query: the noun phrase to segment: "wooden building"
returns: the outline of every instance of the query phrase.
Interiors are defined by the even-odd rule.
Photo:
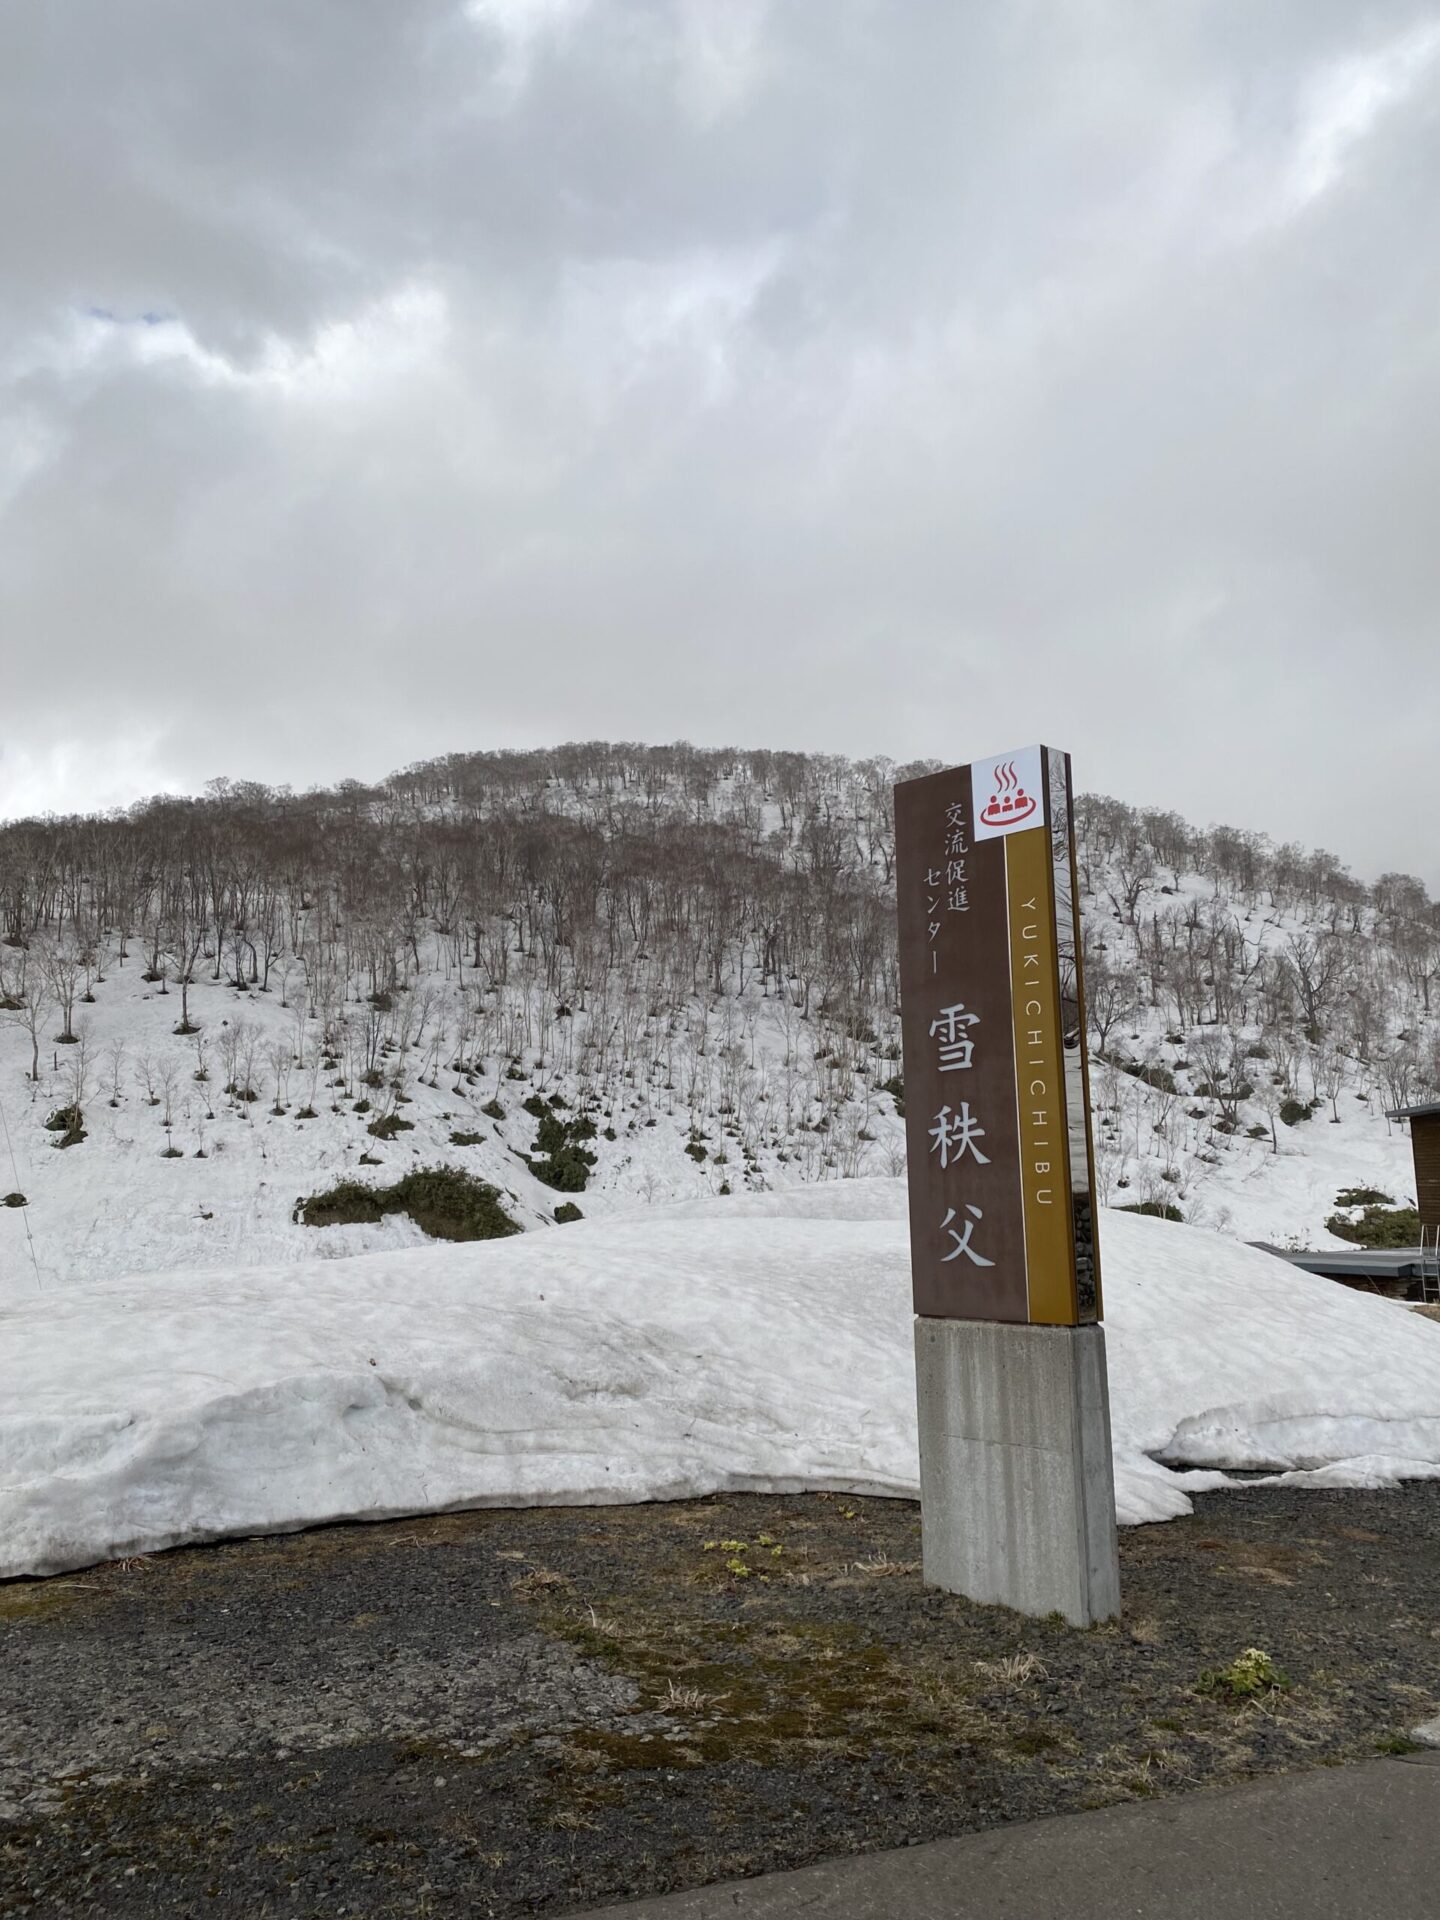
[[[1440,1233],[1440,1101],[1398,1108],[1389,1112],[1388,1118],[1409,1120],[1415,1171],[1417,1205],[1422,1231],[1428,1229],[1431,1237]]]

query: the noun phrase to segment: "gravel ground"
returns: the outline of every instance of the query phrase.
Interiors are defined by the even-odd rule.
[[[189,1550],[0,1590],[0,1910],[9,1916],[543,1914],[1021,1819],[1398,1750],[1408,1729],[1440,1708],[1440,1484],[1417,1484],[1397,1494],[1254,1490],[1202,1497],[1194,1518],[1121,1534],[1125,1620],[1084,1634],[926,1591],[919,1580],[917,1508],[830,1496],[728,1498],[658,1507],[474,1513]],[[1267,1650],[1289,1684],[1243,1702],[1201,1680],[1251,1646]]]

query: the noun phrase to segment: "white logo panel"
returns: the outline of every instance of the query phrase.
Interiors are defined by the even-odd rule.
[[[1045,826],[1046,817],[1041,748],[1037,745],[972,763],[973,835],[977,841],[1003,836],[1011,832]]]

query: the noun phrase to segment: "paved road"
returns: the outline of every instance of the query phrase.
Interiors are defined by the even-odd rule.
[[[835,1920],[1371,1920],[1433,1920],[1440,1911],[1440,1751],[1270,1779],[1235,1789],[1024,1823],[1008,1828],[595,1911],[580,1920],[788,1920],[801,1914]]]

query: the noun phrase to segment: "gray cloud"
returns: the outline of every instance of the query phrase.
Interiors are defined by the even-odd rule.
[[[988,5],[602,0],[337,0],[218,9],[60,0],[0,15],[0,615],[6,666],[0,811],[118,802],[221,772],[306,784],[446,750],[606,734],[965,757],[1040,736],[1070,746],[1086,786],[1331,847],[1365,873],[1402,865],[1437,883],[1436,647],[1440,262],[1440,29],[1430,4]]]

